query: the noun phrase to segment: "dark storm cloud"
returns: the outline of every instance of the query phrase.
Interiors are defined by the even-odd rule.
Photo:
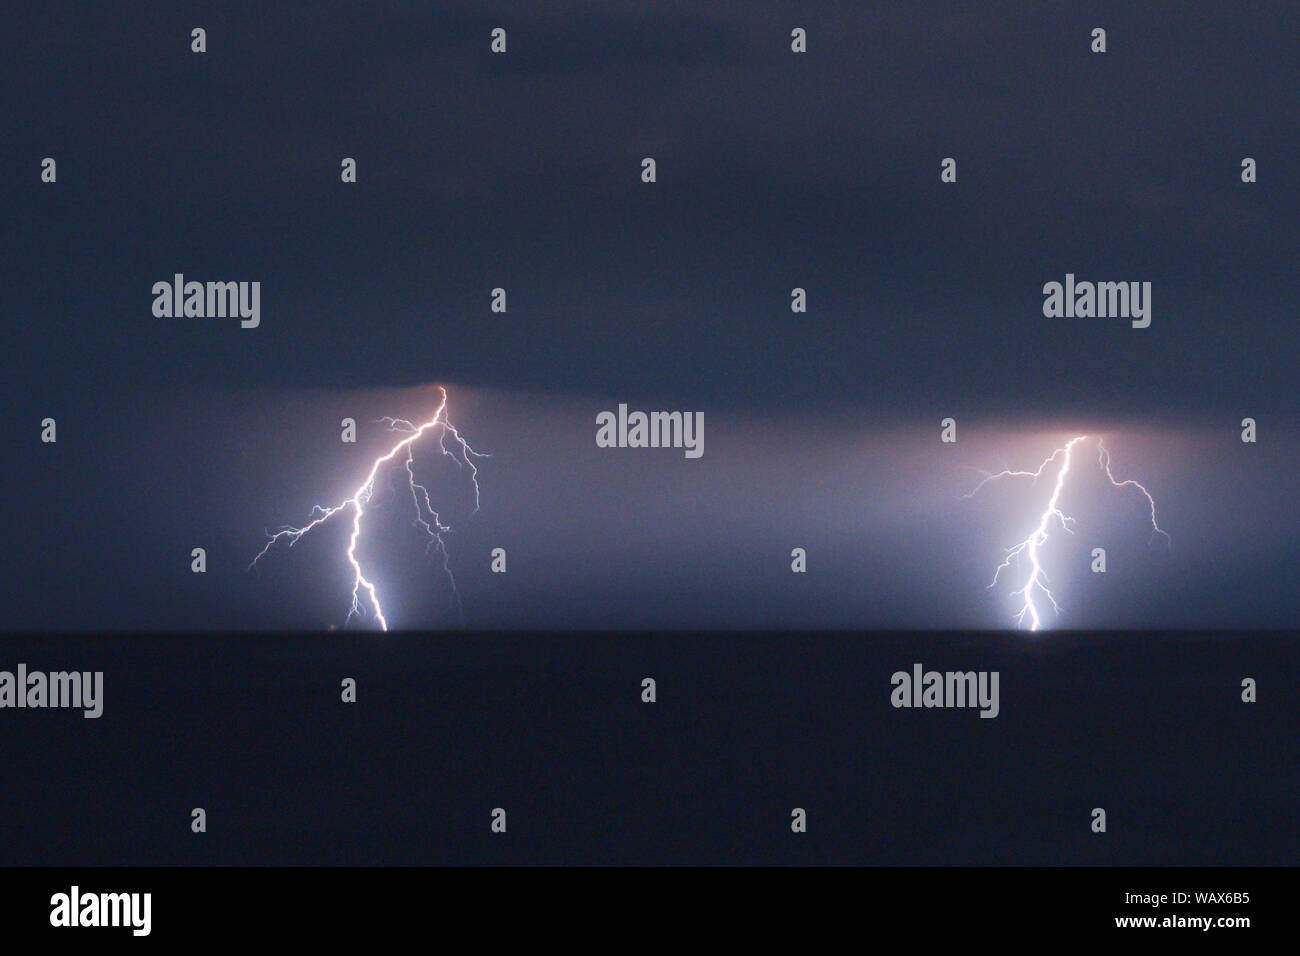
[[[1287,387],[1296,192],[1283,186],[1285,156],[1295,154],[1294,85],[1282,65],[1295,50],[1292,4],[1153,4],[1137,9],[1019,4],[742,5],[557,3],[538,6],[319,5],[88,9],[60,4],[20,14],[13,30],[18,134],[7,153],[17,170],[52,152],[63,162],[58,196],[25,187],[16,199],[32,241],[8,266],[26,311],[43,315],[45,332],[74,333],[117,361],[152,350],[149,378],[390,385],[435,379],[576,391],[675,387],[716,402],[752,405],[754,380],[801,402],[885,413],[894,401],[984,414],[1025,408],[1201,418],[1283,401]],[[268,320],[256,343],[224,329],[161,327],[142,307],[149,281],[182,269],[247,274],[266,283]],[[1156,284],[1154,327],[1140,334],[1101,320],[1044,320],[1040,286],[1070,271],[1096,279],[1146,279]],[[18,332],[29,356],[102,380],[105,366],[43,349],[38,333]],[[514,304],[505,323],[486,313],[487,290],[506,286]],[[356,190],[339,189],[336,164],[346,154],[361,162]],[[1243,188],[1236,165],[1248,153],[1261,161],[1261,183]],[[511,31],[508,57],[487,53],[488,30],[499,24]],[[211,34],[209,54],[188,53],[187,30],[202,22]],[[661,182],[649,189],[636,181],[641,156],[658,158]],[[1094,57],[1085,42],[1093,24],[1108,28],[1111,53]],[[787,298],[793,285],[809,288],[810,313],[792,317]],[[939,184],[938,159],[959,158],[960,186]],[[789,54],[789,28],[810,30],[809,55]]]
[[[1300,13],[1290,2],[1104,4],[567,2],[516,4],[40,4],[6,17],[11,116],[0,150],[13,237],[0,268],[8,307],[6,447],[28,447],[31,422],[55,413],[69,441],[54,458],[23,452],[8,477],[15,502],[36,488],[68,505],[36,509],[13,526],[16,538],[68,580],[93,577],[99,549],[137,547],[102,583],[68,596],[65,611],[94,622],[119,605],[128,626],[148,593],[151,623],[192,626],[196,606],[212,621],[266,619],[276,602],[244,610],[187,582],[166,610],[148,588],[201,533],[236,557],[274,513],[291,521],[328,459],[285,463],[303,487],[276,471],[250,475],[246,435],[271,428],[279,399],[254,404],[249,394],[308,386],[332,393],[444,381],[494,394],[541,394],[574,417],[547,425],[588,442],[593,412],[621,401],[706,411],[714,451],[690,481],[668,471],[659,505],[708,499],[711,511],[680,523],[656,512],[663,539],[642,546],[651,580],[609,587],[605,604],[580,601],[565,622],[703,621],[804,623],[806,606],[768,585],[789,573],[779,563],[716,572],[733,605],[685,586],[704,575],[692,528],[761,554],[816,525],[835,558],[815,597],[824,623],[996,623],[992,611],[895,584],[892,572],[914,585],[941,558],[961,581],[983,577],[986,540],[974,534],[954,553],[946,524],[905,494],[943,415],[1012,443],[1076,427],[1212,437],[1188,443],[1182,473],[1151,451],[1194,533],[1178,588],[1126,620],[1284,620],[1295,609],[1279,588],[1289,538],[1262,519],[1296,487],[1279,450],[1294,438],[1296,191],[1288,168],[1300,151],[1294,69]],[[566,484],[567,444],[530,460],[571,495],[561,515],[530,507],[528,473],[511,471],[493,504],[538,545],[564,539],[569,554],[483,623],[531,622],[577,573],[610,574],[604,548],[635,539],[647,517],[620,513],[605,489],[622,459],[596,460]],[[152,316],[150,286],[179,272],[200,279],[262,282],[262,326]],[[1117,319],[1045,319],[1041,286],[1070,272],[1085,280],[1151,281],[1153,324],[1140,331]],[[1243,587],[1275,595],[1263,608],[1186,593],[1222,556]],[[799,422],[816,469],[773,467],[769,420]],[[1243,416],[1257,417],[1268,452],[1248,461],[1226,453]],[[33,578],[19,601],[39,621],[46,594]],[[745,491],[732,498],[692,484],[704,473]],[[59,158],[57,187],[36,181],[41,156]],[[1239,488],[1201,515],[1195,502],[1212,488]],[[509,55],[488,53],[492,27],[509,30]],[[1107,28],[1110,53],[1088,53],[1091,27]],[[789,52],[792,26],[808,28],[809,54]],[[189,29],[208,29],[209,53],[189,53]],[[358,158],[356,186],[338,182],[342,156]],[[942,157],[958,158],[958,184],[938,181]],[[488,312],[490,289],[509,291],[507,315]],[[658,183],[639,183],[641,157],[658,159]],[[1239,161],[1257,158],[1260,182],[1241,184]],[[808,289],[809,312],[790,313],[792,287]],[[335,428],[337,403],[324,401],[320,429]],[[1237,548],[1243,533],[1260,546],[1248,561]],[[509,421],[530,414],[525,403],[500,408]],[[1253,481],[1259,511],[1241,510]],[[577,487],[605,504],[584,510]],[[88,495],[86,468],[106,485]]]

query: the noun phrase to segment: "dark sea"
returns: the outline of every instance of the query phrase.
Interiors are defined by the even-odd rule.
[[[0,640],[0,669],[104,671],[103,716],[87,720],[76,710],[0,709],[0,864],[86,865],[225,864],[447,864],[1286,865],[1300,861],[1300,644],[1292,633],[615,633],[330,633],[306,634],[11,635]],[[981,719],[978,708],[895,708],[890,676],[920,663],[925,670],[999,672],[999,715]],[[206,811],[206,833],[191,832],[193,809]],[[1257,702],[1241,700],[1246,677],[1257,682]],[[356,680],[356,703],[341,700],[346,678]],[[805,811],[806,833],[791,831],[795,808]],[[1106,811],[1106,832],[1092,831],[1096,807]],[[504,810],[506,833],[490,829],[496,809]],[[653,678],[656,700],[642,701],[645,678]]]

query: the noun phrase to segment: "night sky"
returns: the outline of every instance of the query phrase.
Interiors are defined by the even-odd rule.
[[[1138,478],[1153,492],[1171,546],[1150,545],[1140,502],[1082,480],[1062,503],[1080,519],[1075,538],[1052,539],[1065,628],[1292,627],[1296,621],[1296,394],[1300,8],[1289,2],[735,4],[556,0],[545,4],[313,3],[310,16],[277,3],[41,4],[4,14],[5,105],[0,167],[9,238],[0,265],[5,304],[3,416],[7,620],[11,627],[72,630],[322,628],[343,623],[348,601],[341,527],[245,571],[271,529],[347,495],[391,438],[374,419],[426,415],[446,384],[451,418],[480,452],[481,510],[473,515],[463,474],[432,457],[431,491],[445,512],[462,613],[394,510],[368,549],[401,627],[824,627],[979,628],[1011,626],[1012,600],[986,586],[1004,551],[1032,528],[1046,487],[1023,484],[964,500],[984,470],[1031,469],[1073,434],[1105,435],[1117,478]],[[595,447],[595,415],[618,406],[705,412],[705,454]],[[1152,282],[1152,325],[1135,330],[1123,319],[1044,317],[1042,286],[1070,273],[1082,280]],[[150,287],[180,272],[197,281],[261,281],[261,327],[215,318],[155,318]],[[1107,575],[1087,573],[1087,552],[1107,547]],[[356,446],[338,441],[343,416],[361,425]],[[508,551],[508,574],[488,572],[492,547]],[[190,548],[207,548],[208,573],[190,573]],[[939,421],[957,419],[958,443],[940,444]],[[794,546],[808,549],[808,574],[789,571]],[[58,444],[39,442],[44,417],[58,420]],[[488,50],[495,26],[508,30],[508,54]],[[341,158],[357,159],[358,182],[340,183]],[[508,313],[489,311],[492,288],[508,290]],[[808,30],[808,53],[790,52],[793,27]],[[808,312],[791,313],[791,288],[807,289]],[[207,53],[189,52],[193,27],[207,29]],[[958,182],[940,182],[940,160],[957,159]],[[1258,421],[1258,443],[1240,442],[1242,418]],[[45,156],[58,160],[56,185],[39,181]],[[657,183],[639,181],[644,156],[657,159]],[[1096,26],[1107,29],[1108,53],[1088,50]],[[1245,156],[1258,161],[1258,183],[1240,181]]]

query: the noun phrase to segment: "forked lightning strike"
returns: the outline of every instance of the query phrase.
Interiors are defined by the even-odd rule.
[[[1022,606],[1013,618],[1018,627],[1028,618],[1031,631],[1037,631],[1043,623],[1034,599],[1036,591],[1041,592],[1056,613],[1060,614],[1060,607],[1048,587],[1049,581],[1039,559],[1039,550],[1047,540],[1049,528],[1056,519],[1064,531],[1072,534],[1071,522],[1075,521],[1060,510],[1059,501],[1071,464],[1072,453],[1076,445],[1086,440],[1088,436],[1078,436],[1057,449],[1032,472],[1005,470],[996,474],[989,474],[964,498],[971,498],[987,483],[1008,478],[1029,478],[1036,481],[1059,456],[1061,461],[1051,495],[1033,530],[1026,538],[1006,551],[1006,557],[996,570],[989,588],[996,586],[1003,572],[1020,563],[1022,557],[1028,561],[1029,571],[1025,583],[1010,595],[1022,597]],[[1150,541],[1154,541],[1158,534],[1169,544],[1169,536],[1158,526],[1154,498],[1142,484],[1133,479],[1117,480],[1111,470],[1109,453],[1100,437],[1097,441],[1099,466],[1112,486],[1116,488],[1134,487],[1143,495],[1148,503],[1152,530]]]
[[[374,582],[366,577],[356,554],[365,508],[372,498],[377,475],[381,467],[401,455],[416,514],[414,524],[422,529],[429,538],[426,553],[436,545],[442,557],[442,568],[448,578],[454,596],[456,591],[443,534],[451,530],[433,509],[427,488],[416,480],[414,469],[414,444],[431,430],[437,429],[439,451],[453,459],[462,470],[467,467],[474,494],[474,513],[479,507],[478,469],[472,459],[487,456],[474,451],[446,417],[447,391],[440,387],[441,401],[431,419],[418,425],[406,420],[387,417],[380,419],[392,431],[404,432],[407,436],[374,461],[368,474],[351,497],[332,507],[314,506],[310,513],[311,521],[303,527],[284,527],[268,537],[266,544],[249,565],[251,571],[278,541],[288,540],[290,548],[306,534],[339,513],[350,509],[352,513],[352,528],[346,552],[354,577],[351,606],[344,624],[363,614],[362,595],[363,590],[382,630],[387,630],[388,626]],[[447,448],[448,435],[454,446]]]

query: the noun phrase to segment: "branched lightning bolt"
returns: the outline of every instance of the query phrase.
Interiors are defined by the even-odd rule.
[[[1059,501],[1071,463],[1072,451],[1077,444],[1086,440],[1087,436],[1078,436],[1057,449],[1032,472],[1007,470],[986,476],[965,498],[971,498],[987,483],[1007,478],[1029,478],[1036,481],[1059,456],[1061,461],[1051,495],[1035,527],[1026,538],[1007,550],[988,588],[996,586],[1002,573],[1025,557],[1029,565],[1029,573],[1022,587],[1010,593],[1022,597],[1022,606],[1013,618],[1018,627],[1028,618],[1031,631],[1037,631],[1042,622],[1034,597],[1036,591],[1041,593],[1059,615],[1060,607],[1048,587],[1049,581],[1039,559],[1039,550],[1047,540],[1049,528],[1055,518],[1067,533],[1074,533],[1070,525],[1074,521],[1060,510]],[[1111,470],[1109,452],[1098,438],[1098,464],[1114,488],[1135,487],[1145,497],[1149,506],[1152,530],[1151,541],[1159,534],[1169,544],[1169,536],[1157,525],[1154,499],[1145,487],[1133,479],[1117,481]]]
[[[1154,542],[1156,535],[1162,536],[1168,546],[1170,543],[1169,535],[1157,525],[1155,503],[1153,497],[1145,487],[1134,479],[1128,479],[1121,482],[1116,480],[1111,471],[1109,453],[1100,438],[1098,442],[1099,456],[1099,464],[1112,486],[1119,488],[1129,486],[1137,488],[1146,499],[1149,504],[1152,533],[1148,543]]]
[[[344,624],[363,614],[363,590],[382,630],[389,628],[374,583],[366,577],[355,553],[366,508],[373,496],[376,478],[382,466],[401,456],[415,509],[414,524],[428,536],[427,553],[436,547],[441,557],[442,569],[447,576],[455,599],[459,599],[443,535],[451,530],[432,507],[428,490],[416,480],[414,472],[414,445],[427,433],[436,428],[440,453],[453,459],[461,470],[468,468],[475,500],[474,513],[479,509],[478,469],[473,459],[487,456],[474,450],[446,418],[447,391],[440,387],[441,401],[431,419],[418,425],[406,420],[387,417],[380,419],[389,429],[407,435],[386,453],[374,461],[367,476],[351,497],[332,507],[314,505],[309,514],[310,522],[302,527],[287,526],[268,536],[266,544],[249,565],[249,571],[281,540],[287,540],[290,547],[315,528],[341,512],[352,510],[352,528],[346,554],[354,576],[351,607]],[[450,449],[447,444],[448,435],[453,443]]]

